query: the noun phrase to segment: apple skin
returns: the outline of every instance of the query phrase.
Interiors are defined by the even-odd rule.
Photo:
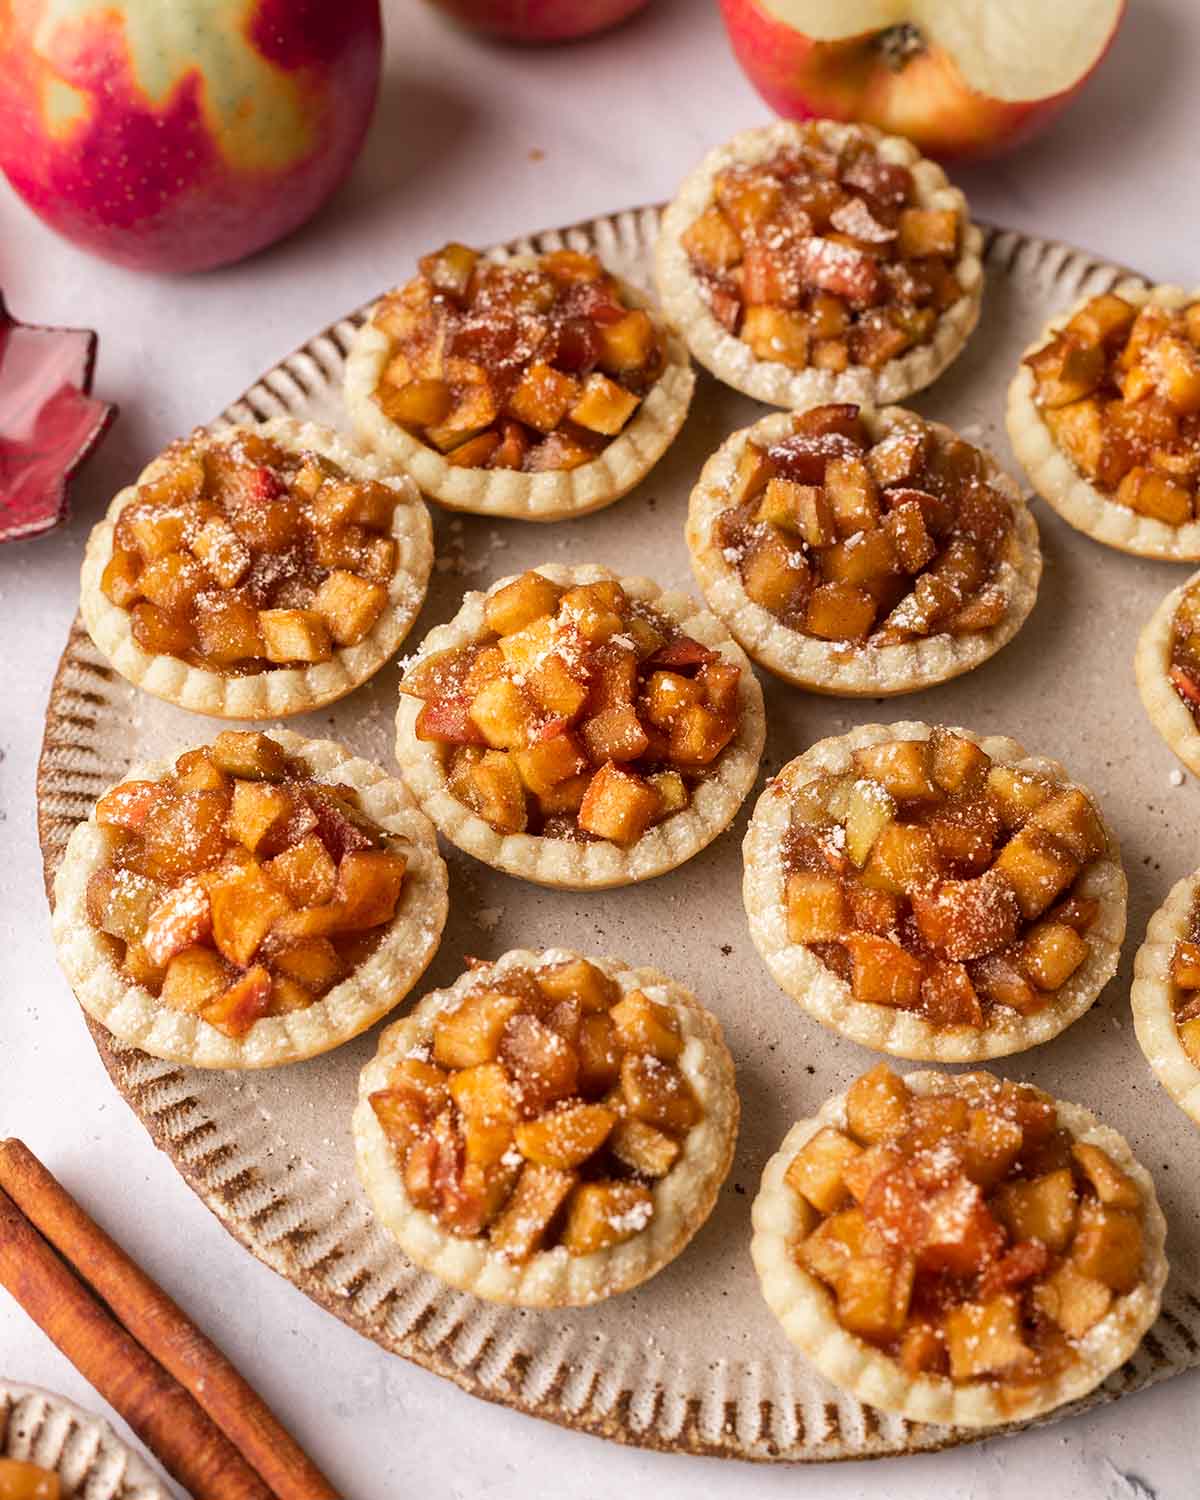
[[[576,40],[615,26],[645,7],[649,0],[429,0],[432,4],[461,25],[503,40],[536,44]]]
[[[380,0],[72,0],[8,0],[6,25],[0,26],[0,166],[15,190],[50,227],[87,251],[130,268],[163,272],[199,271],[241,259],[293,230],[311,216],[347,175],[365,136],[377,95],[382,53]]]
[[[981,160],[1025,143],[1049,124],[1086,83],[1107,52],[1107,46],[1089,70],[1072,87],[1045,99],[1012,103],[989,98],[969,88],[950,55],[933,46],[896,71],[881,59],[870,34],[833,42],[816,42],[768,13],[756,0],[719,0],[736,57],[756,89],[776,114],[799,120],[815,117],[860,121],[909,138],[925,154],[944,161]]]

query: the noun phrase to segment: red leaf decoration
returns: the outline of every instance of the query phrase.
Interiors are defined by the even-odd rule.
[[[58,525],[67,516],[69,484],[80,466],[97,445],[117,415],[117,407],[90,396],[98,336],[90,330],[53,328],[24,324],[11,317],[0,294],[0,541],[31,537]]]

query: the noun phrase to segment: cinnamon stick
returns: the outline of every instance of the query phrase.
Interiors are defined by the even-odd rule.
[[[336,1491],[229,1360],[152,1278],[142,1271],[72,1197],[20,1139],[0,1141],[0,1186],[111,1310],[133,1337],[193,1398],[281,1500],[339,1500]]]
[[[4,1192],[0,1190],[0,1280],[51,1339],[159,1458],[165,1467],[196,1500],[273,1500],[271,1492],[189,1394],[111,1317]]]

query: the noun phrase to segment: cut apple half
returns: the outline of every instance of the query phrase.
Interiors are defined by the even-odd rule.
[[[924,151],[944,157],[989,154],[1031,137],[1076,93],[1103,57],[1121,20],[1126,0],[1007,0],[1003,6],[981,0],[720,0],[735,50],[755,86],[778,112],[794,119],[815,116],[860,120],[911,137]]]

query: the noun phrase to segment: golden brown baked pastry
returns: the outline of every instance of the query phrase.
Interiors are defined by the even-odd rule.
[[[1131,1002],[1138,1042],[1159,1081],[1189,1117],[1200,1126],[1200,894],[1200,875],[1194,874],[1178,882],[1150,920],[1145,938],[1135,960]]]
[[[543,522],[578,515],[609,505],[639,482],[667,448],[685,419],[695,380],[679,337],[657,322],[643,297],[603,268],[596,256],[568,250],[499,260],[454,243],[420,261],[419,275],[378,302],[352,344],[346,369],[345,400],[359,436],[386,460],[409,471],[426,494],[453,509]]]
[[[224,731],[211,744],[184,753],[172,764],[141,767],[99,799],[91,817],[71,834],[55,883],[53,928],[60,961],[83,1007],[113,1034],[151,1054],[203,1067],[256,1068],[291,1062],[328,1050],[364,1030],[401,1001],[437,950],[447,911],[447,877],[433,830],[401,782],[331,741],[309,740],[282,730],[271,733]]]
[[[1151,722],[1182,763],[1196,775],[1200,772],[1200,641],[1200,573],[1168,593],[1140,634],[1135,657],[1135,672],[1141,698]]]
[[[687,535],[693,566],[706,601],[752,658],[787,680],[818,692],[852,696],[884,696],[914,691],[972,669],[1004,646],[1025,621],[1036,599],[1042,564],[1036,527],[1018,488],[990,455],[958,438],[950,429],[897,407],[880,412],[835,402],[790,415],[774,414],[727,438],[706,465],[690,499]]]
[[[1070,311],[1051,320],[1027,352],[1009,390],[1007,424],[1013,448],[1037,492],[1072,525],[1104,544],[1138,555],[1178,560],[1200,560],[1200,522],[1195,518],[1200,477],[1200,293],[1127,280],[1108,293],[1084,299]]]
[[[519,950],[468,971],[450,989],[435,992],[384,1033],[378,1054],[362,1073],[354,1126],[359,1173],[378,1216],[409,1257],[447,1282],[489,1300],[534,1307],[589,1304],[639,1284],[676,1256],[708,1216],[730,1164],[739,1114],[733,1066],[716,1021],[689,992],[655,971],[556,950],[540,953]]]
[[[682,594],[665,593],[648,579],[618,577],[604,567],[547,565],[467,595],[456,619],[432,632],[402,678],[396,755],[420,803],[444,835],[477,858],[537,883],[580,889],[619,885],[661,874],[697,853],[727,826],[754,781],[765,734],[761,689],[741,652],[719,623]]]
[[[744,842],[744,897],[752,938],[780,986],[823,1024],[869,1046],[900,1056],[959,1062],[1014,1053],[1057,1035],[1087,1010],[1116,970],[1125,924],[1126,884],[1115,839],[1087,790],[1074,784],[1058,763],[1029,755],[1014,740],[912,723],[867,726],[819,743],[783,768],[761,795]]]
[[[977,321],[982,290],[981,233],[969,220],[964,196],[909,142],[863,125],[814,120],[800,124],[786,120],[742,132],[709,154],[685,180],[664,216],[655,260],[659,290],[666,314],[681,330],[694,357],[729,385],[770,404],[800,409],[823,401],[884,402],[898,400],[931,383],[960,352]]]
[[[1033,1418],[1088,1393],[1131,1355],[1156,1317],[1166,1276],[1165,1224],[1151,1179],[1121,1136],[1080,1107],[986,1073],[893,1075],[882,1063],[791,1131],[767,1166],[754,1207],[752,1253],[764,1296],[791,1341],[828,1379],[872,1406],[916,1421],[983,1427]]]
[[[198,432],[167,449],[142,472],[136,484],[120,491],[89,539],[81,577],[81,613],[95,643],[122,675],[154,695],[208,715],[246,719],[285,717],[335,701],[374,674],[401,644],[423,603],[434,556],[428,512],[410,479],[389,473],[344,438],[327,428],[283,418],[259,425]]]

